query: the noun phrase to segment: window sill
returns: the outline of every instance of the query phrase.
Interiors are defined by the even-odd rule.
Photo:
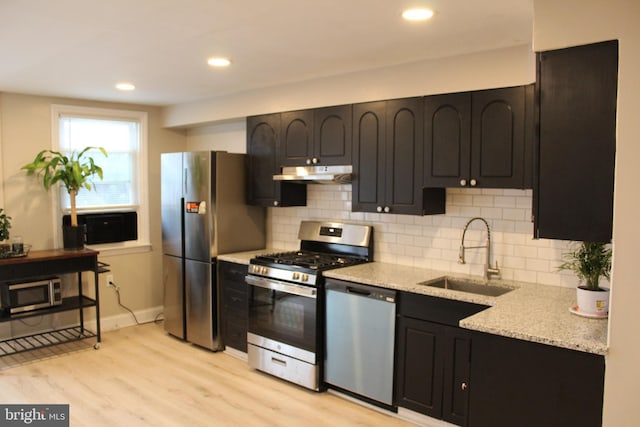
[[[123,243],[106,244],[86,245],[88,249],[99,251],[101,256],[109,256],[126,255],[130,254],[150,252],[152,249],[151,243],[135,242],[125,242]]]

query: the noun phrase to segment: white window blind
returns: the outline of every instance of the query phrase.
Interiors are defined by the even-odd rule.
[[[96,177],[92,179],[96,191],[79,190],[77,197],[77,206],[79,210],[99,210],[119,208],[137,208],[139,203],[137,187],[138,165],[138,155],[140,144],[140,125],[137,121],[87,118],[62,116],[59,121],[60,140],[60,150],[65,153],[78,152],[88,146],[101,147],[107,149],[108,157],[104,156],[97,148],[87,152],[103,170],[103,180]],[[66,209],[71,208],[68,193],[62,192],[62,207]]]

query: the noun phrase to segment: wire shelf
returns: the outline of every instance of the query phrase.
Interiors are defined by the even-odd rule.
[[[56,330],[0,341],[0,357],[17,354],[23,352],[71,342],[91,338],[97,336],[92,332],[78,326]]]

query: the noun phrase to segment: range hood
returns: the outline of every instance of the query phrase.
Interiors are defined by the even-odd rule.
[[[304,183],[337,184],[347,184],[351,182],[352,170],[352,165],[347,165],[343,166],[311,166],[289,167],[283,167],[281,174],[272,176],[274,181],[280,181]]]

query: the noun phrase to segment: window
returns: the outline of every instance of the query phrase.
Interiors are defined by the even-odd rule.
[[[77,152],[88,146],[95,147],[103,147],[108,153],[107,158],[97,149],[87,152],[103,170],[103,180],[96,177],[92,181],[95,188],[90,191],[83,189],[79,191],[76,199],[78,214],[117,211],[137,211],[138,221],[138,240],[99,245],[100,250],[111,249],[124,249],[149,244],[147,181],[147,114],[143,112],[57,105],[52,108],[53,149],[66,153]],[[58,234],[63,215],[68,214],[70,210],[70,201],[67,193],[62,188],[55,200],[54,230]]]

